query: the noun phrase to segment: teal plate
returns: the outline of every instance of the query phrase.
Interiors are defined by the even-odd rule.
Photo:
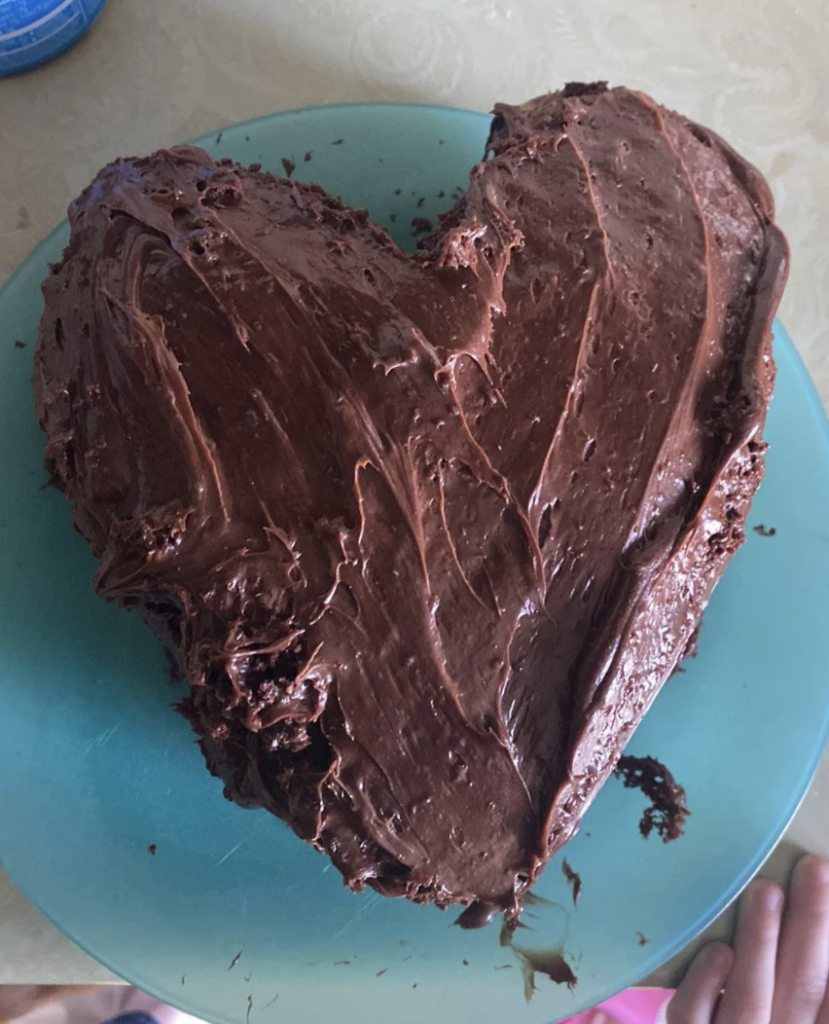
[[[580,1011],[647,975],[691,939],[738,893],[779,838],[809,783],[824,745],[829,719],[829,437],[822,407],[787,335],[777,326],[778,386],[768,424],[768,474],[750,521],[777,531],[765,537],[751,529],[705,616],[699,658],[668,683],[629,748],[664,760],[687,789],[692,814],[682,840],[666,845],[637,833],[643,799],[611,779],[565,854],[585,885],[575,910],[557,857],[537,886],[549,904],[529,908],[525,944],[561,948],[579,979],[574,991],[541,977],[527,1002],[519,963],[510,949],[500,947],[498,923],[475,933],[452,927],[455,914],[346,890],[331,865],[265,812],[244,812],[222,799],[221,785],[207,774],[189,726],[168,707],[178,696],[159,646],[138,618],[111,607],[92,593],[93,558],[71,529],[68,505],[46,482],[29,381],[41,301],[39,284],[68,238],[64,224],[37,249],[0,293],[0,779],[0,861],[20,887],[72,938],[118,974],[168,1002],[209,1020],[245,1024],[285,1022],[544,1024]],[[296,164],[295,177],[318,182],[351,204],[366,206],[405,245],[412,245],[413,217],[435,217],[481,155],[489,120],[480,114],[423,107],[374,105],[312,109],[264,118],[200,140],[213,153],[281,172],[283,158]]]

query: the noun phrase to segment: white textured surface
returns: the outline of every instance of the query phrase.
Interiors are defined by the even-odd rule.
[[[66,206],[105,162],[119,155],[148,151],[257,114],[309,104],[367,100],[432,102],[486,110],[497,100],[519,101],[572,80],[606,79],[650,92],[660,101],[718,130],[768,176],[778,203],[779,219],[792,244],[792,273],[780,315],[805,358],[825,403],[829,403],[829,67],[829,2],[823,0],[415,0],[113,0],[92,33],[65,57],[28,75],[0,81],[0,283],[64,215]],[[0,873],[0,982],[77,983],[108,980],[112,977],[59,935]],[[829,855],[829,766],[826,761],[788,836],[796,844]]]

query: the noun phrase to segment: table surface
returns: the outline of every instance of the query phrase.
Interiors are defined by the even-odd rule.
[[[769,178],[792,250],[791,276],[780,314],[805,359],[825,404],[829,405],[829,262],[823,249],[829,232],[829,62],[829,2],[823,0],[570,0],[291,0],[113,0],[87,38],[51,65],[0,83],[0,285],[34,246],[64,217],[67,204],[107,161],[120,155],[146,152],[255,115],[312,104],[383,100],[436,103],[487,111],[498,100],[518,102],[572,80],[604,79],[647,91],[664,103],[716,129]],[[117,980],[52,927],[0,871],[0,983],[79,984]],[[829,761],[827,757],[788,833],[763,870],[783,880],[801,849],[829,855]],[[664,984],[676,979],[691,953],[691,948],[650,979]],[[733,917],[728,911],[708,931],[728,936]]]

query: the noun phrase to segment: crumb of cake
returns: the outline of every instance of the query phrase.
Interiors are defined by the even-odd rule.
[[[646,840],[653,830],[666,842],[677,839],[683,832],[685,822],[690,813],[687,807],[685,789],[676,782],[672,774],[662,763],[650,756],[640,757],[625,755],[619,761],[614,774],[622,780],[625,788],[638,788],[652,804],[646,809],[640,821],[640,832]]]
[[[576,906],[583,887],[580,875],[572,869],[565,857],[562,862],[562,871],[568,883],[571,887],[573,904]]]

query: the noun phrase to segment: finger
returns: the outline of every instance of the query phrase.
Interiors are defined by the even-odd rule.
[[[667,1024],[711,1024],[715,1006],[732,966],[733,960],[732,949],[723,943],[715,942],[704,947],[695,957],[667,1008]]]
[[[800,860],[795,870],[789,891],[778,955],[775,991],[772,1012],[772,1024],[813,1024],[824,999],[829,973],[829,863],[816,856],[807,856]]]
[[[734,961],[716,1017],[717,1024],[769,1024],[775,985],[775,968],[783,899],[783,893],[779,886],[767,880],[761,879],[752,883],[741,900],[734,952]]]

